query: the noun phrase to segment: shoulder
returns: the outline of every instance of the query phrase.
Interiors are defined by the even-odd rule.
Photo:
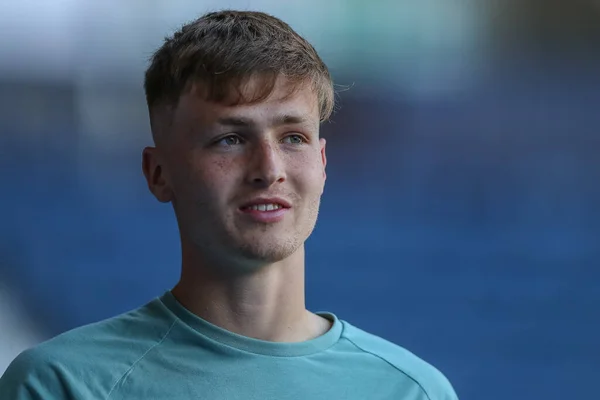
[[[358,350],[369,356],[380,360],[380,364],[395,369],[399,375],[401,374],[414,382],[426,395],[428,400],[457,400],[457,396],[452,386],[446,376],[435,367],[404,348],[382,338],[364,331],[342,320],[343,327],[342,338],[350,342]]]
[[[142,307],[124,314],[66,332],[21,353],[10,365],[0,380],[0,393],[10,395],[8,398],[20,399],[55,398],[65,399],[78,398],[104,398],[114,384],[139,360],[166,337],[177,320],[159,308],[160,304],[154,301]]]

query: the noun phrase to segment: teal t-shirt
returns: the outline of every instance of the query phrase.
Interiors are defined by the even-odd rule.
[[[106,400],[238,400],[316,400],[320,399],[373,400],[457,400],[456,395],[447,379],[436,369],[403,348],[361,330],[331,314],[320,314],[334,322],[327,333],[315,339],[299,343],[274,343],[241,336],[222,329],[196,316],[183,307],[169,291],[162,296],[135,310],[113,318],[69,331],[22,353],[14,360],[0,379],[0,400],[53,400],[57,399]]]

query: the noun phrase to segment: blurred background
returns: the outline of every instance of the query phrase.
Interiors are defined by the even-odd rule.
[[[60,332],[138,307],[173,286],[178,277],[180,260],[177,229],[170,205],[161,205],[148,193],[140,169],[141,149],[151,141],[142,83],[148,58],[168,34],[206,11],[229,7],[266,11],[284,19],[315,45],[344,90],[339,93],[339,110],[322,129],[328,140],[328,182],[318,227],[308,244],[308,297],[311,310],[328,310],[362,328],[404,346],[445,372],[462,399],[537,399],[594,398],[600,366],[600,159],[600,0],[377,0],[279,1],[117,0],[3,1],[0,14],[0,374],[20,351]]]

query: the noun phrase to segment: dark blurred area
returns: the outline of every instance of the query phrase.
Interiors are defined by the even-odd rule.
[[[600,371],[600,188],[600,111],[600,0],[377,1],[292,2],[284,7],[273,1],[204,1],[96,2],[71,0],[54,3],[30,0],[0,6],[0,172],[0,373],[20,350],[54,334],[135,308],[173,286],[179,274],[179,242],[171,207],[157,203],[146,189],[140,168],[142,147],[151,143],[142,82],[147,59],[166,34],[209,9],[228,7],[264,10],[284,19],[316,45],[340,85],[339,110],[322,129],[328,141],[328,180],[317,230],[309,241],[307,269],[309,309],[334,311],[339,317],[407,348],[445,372],[462,399],[534,399],[596,398],[595,378]]]

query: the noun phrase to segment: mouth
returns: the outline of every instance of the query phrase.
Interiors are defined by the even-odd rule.
[[[242,205],[240,208],[241,211],[255,211],[264,212],[275,211],[283,209],[287,209],[291,208],[291,204],[287,201],[283,199],[277,198],[258,198],[250,201]]]
[[[271,203],[267,204],[257,204],[246,207],[243,207],[242,210],[255,211],[272,211],[284,208],[281,204],[274,203]]]
[[[284,220],[292,205],[286,200],[278,198],[261,198],[249,201],[240,207],[241,213],[252,220],[259,223],[268,224],[279,222]]]

